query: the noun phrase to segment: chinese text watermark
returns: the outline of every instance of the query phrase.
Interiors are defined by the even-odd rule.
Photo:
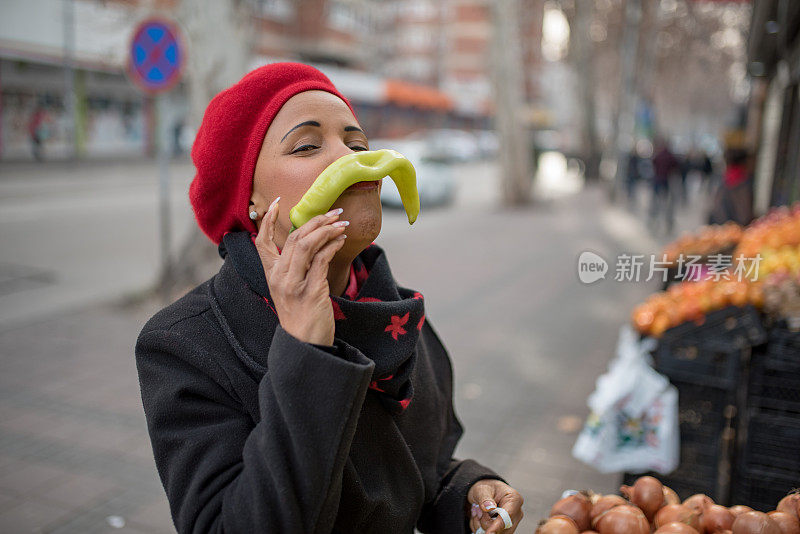
[[[671,259],[667,255],[619,254],[614,263],[614,280],[618,282],[648,282],[654,279],[664,282],[671,281],[736,281],[757,281],[759,266],[762,259],[760,253],[753,257],[745,257],[742,253],[736,256],[723,254],[714,254],[706,256],[682,254]],[[578,258],[578,277],[583,284],[590,284],[605,278],[610,264],[601,256],[591,251],[583,251]]]

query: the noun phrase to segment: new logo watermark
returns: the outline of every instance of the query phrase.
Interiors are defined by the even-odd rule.
[[[602,279],[604,279],[609,267],[608,263],[602,257],[595,253],[590,251],[585,251],[580,254],[578,261],[578,275],[581,282],[585,284],[590,284]]]
[[[647,282],[655,278],[665,282],[671,279],[676,281],[729,280],[742,281],[746,279],[756,282],[762,257],[759,253],[754,257],[746,257],[741,254],[735,258],[731,255],[715,254],[707,256],[681,254],[677,257],[669,259],[665,253],[659,259],[657,255],[631,254],[622,253],[616,257],[614,275],[614,280],[618,282]],[[583,284],[591,284],[605,278],[609,268],[609,263],[599,255],[591,251],[583,251],[578,258],[578,277]]]

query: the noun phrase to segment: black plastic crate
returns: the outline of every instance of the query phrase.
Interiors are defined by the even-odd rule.
[[[780,500],[794,489],[800,487],[800,478],[794,478],[756,470],[740,471],[733,486],[731,501],[736,504],[744,504],[762,512],[768,512],[774,510]]]
[[[733,435],[727,429],[734,427],[736,414],[736,391],[673,380],[672,384],[678,389],[678,402],[680,437],[680,456],[678,468],[666,476],[651,472],[638,474],[628,473],[624,474],[623,483],[630,484],[644,474],[654,476],[673,489],[683,499],[697,493],[705,493],[721,503],[726,502],[734,445]]]
[[[793,418],[764,413],[751,413],[747,426],[744,449],[741,460],[741,469],[745,472],[752,470],[757,470],[761,472],[770,472],[800,481],[800,418]]]
[[[751,348],[762,344],[768,339],[759,312],[752,306],[738,307],[731,306],[707,315],[701,326],[689,321],[665,331],[655,352],[655,369],[673,379],[705,386],[709,386],[727,389],[735,389],[738,385],[741,366],[748,361]]]
[[[790,415],[795,414],[800,418],[800,332],[794,332],[782,326],[777,326],[770,331],[768,343],[763,350],[754,352],[751,364],[751,373],[748,405],[757,408],[762,411],[771,411]]]
[[[727,420],[736,415],[729,412],[735,404],[735,392],[719,388],[710,387],[673,380],[672,384],[678,389],[678,404],[680,429],[682,441],[692,440],[704,442],[719,438]]]
[[[717,469],[713,467],[693,465],[682,463],[676,470],[666,476],[655,472],[635,473],[623,473],[622,484],[633,485],[638,477],[648,475],[656,478],[675,491],[682,500],[687,498],[697,493],[703,493],[711,497],[716,502],[720,502],[720,497],[717,493]]]

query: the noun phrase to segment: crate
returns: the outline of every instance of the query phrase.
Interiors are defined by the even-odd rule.
[[[800,487],[800,478],[794,478],[756,470],[750,470],[745,472],[740,472],[736,479],[732,493],[732,502],[749,506],[758,511],[767,512],[774,510],[780,500],[794,489]]]
[[[629,473],[624,474],[623,483],[630,484],[644,474],[654,476],[673,489],[683,499],[697,493],[705,493],[721,503],[726,501],[734,443],[729,428],[733,426],[736,416],[734,391],[677,381],[672,381],[678,390],[678,402],[680,437],[680,455],[679,466],[672,472],[666,475],[650,472],[637,474]]]
[[[733,390],[738,386],[741,366],[747,362],[752,347],[763,344],[768,338],[759,313],[753,306],[738,307],[731,306],[707,315],[702,325],[687,322],[665,331],[655,352],[655,369],[672,379],[694,384]]]
[[[638,477],[647,475],[655,477],[665,485],[674,490],[682,500],[687,498],[697,493],[704,493],[719,503],[720,497],[717,493],[717,468],[692,465],[682,463],[676,470],[666,476],[656,472],[632,473],[623,473],[622,484],[633,485]]]
[[[747,433],[740,467],[744,471],[756,470],[762,472],[769,472],[795,479],[800,486],[800,418],[777,416],[773,414],[756,412],[751,414],[747,426]]]
[[[680,429],[682,441],[691,441],[706,442],[718,439],[725,426],[726,421],[736,415],[729,412],[731,406],[735,406],[735,392],[719,388],[709,387],[672,380],[672,384],[678,389],[678,404]]]
[[[780,324],[770,331],[768,343],[763,350],[754,352],[751,365],[748,405],[763,412],[772,412],[800,417],[800,332],[794,332]]]

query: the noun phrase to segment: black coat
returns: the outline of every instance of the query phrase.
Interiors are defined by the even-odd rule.
[[[425,533],[469,533],[467,489],[482,478],[504,479],[475,461],[451,458],[463,430],[453,408],[453,382],[450,358],[428,320],[421,320],[410,377],[414,400],[400,413],[392,413],[380,399],[381,394],[370,386],[377,363],[338,334],[332,347],[299,341],[283,329],[232,254],[227,254],[224,264],[216,275],[155,315],[146,323],[136,343],[136,359],[144,408],[157,468],[169,501],[173,520],[179,532],[272,532],[284,534],[349,533],[410,534],[415,527]],[[384,252],[374,244],[367,249],[381,258],[388,273]]]

